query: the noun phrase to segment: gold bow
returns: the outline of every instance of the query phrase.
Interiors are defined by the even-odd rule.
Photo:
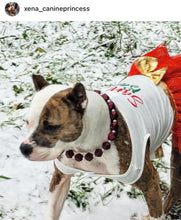
[[[137,67],[141,73],[142,74],[146,76],[152,80],[157,86],[162,79],[167,70],[167,67],[165,67],[156,71],[153,71],[157,68],[158,64],[158,59],[153,57],[148,57],[144,56],[146,57],[141,57],[135,60],[135,65],[136,63]]]

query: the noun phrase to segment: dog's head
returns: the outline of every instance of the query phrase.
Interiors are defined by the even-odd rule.
[[[84,86],[80,83],[75,84],[74,88],[68,88],[64,86],[60,85],[51,85],[41,76],[37,75],[33,75],[33,80],[35,88],[37,92],[34,97],[31,104],[29,112],[26,118],[26,124],[28,129],[30,133],[27,139],[21,144],[20,149],[24,156],[31,160],[49,160],[54,159],[60,155],[67,145],[67,143],[71,143],[76,141],[80,137],[83,127],[83,123],[82,119],[87,104],[87,100],[86,93]]]

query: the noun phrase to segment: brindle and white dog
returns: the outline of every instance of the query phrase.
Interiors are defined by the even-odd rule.
[[[27,115],[26,122],[30,134],[25,141],[21,144],[20,149],[24,156],[31,160],[39,161],[52,160],[56,159],[55,170],[50,185],[50,189],[49,207],[47,216],[47,220],[58,220],[70,186],[71,172],[67,171],[65,167],[71,167],[75,171],[78,169],[108,176],[113,175],[118,176],[127,172],[132,160],[132,142],[130,133],[127,125],[126,120],[116,107],[112,110],[114,104],[109,100],[107,102],[108,96],[101,97],[101,95],[93,91],[87,91],[81,83],[77,83],[72,89],[61,85],[51,85],[41,76],[37,75],[33,75],[33,79],[36,91],[37,91],[31,104],[29,114]],[[162,208],[162,199],[158,174],[151,162],[150,157],[150,139],[148,138],[146,144],[143,162],[144,167],[133,186],[138,187],[144,194],[149,210],[149,214],[145,219],[159,220],[164,219],[164,215],[180,197],[181,193],[181,156],[176,148],[172,148],[171,167],[171,186],[170,193]],[[134,106],[143,104],[141,99],[134,95],[127,100]],[[57,168],[58,160],[61,161],[61,169]],[[111,129],[110,133],[110,121],[112,120]],[[64,173],[59,170],[65,170]],[[127,93],[128,96],[132,93]]]

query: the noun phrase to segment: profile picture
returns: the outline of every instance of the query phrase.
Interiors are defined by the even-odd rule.
[[[19,13],[20,9],[19,5],[15,2],[10,2],[6,4],[5,9],[6,13],[10,16],[15,16]]]

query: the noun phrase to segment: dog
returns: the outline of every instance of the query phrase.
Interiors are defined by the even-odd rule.
[[[29,135],[19,147],[23,155],[30,160],[39,161],[54,160],[54,164],[55,170],[50,184],[47,220],[58,220],[69,190],[71,177],[75,172],[90,172],[99,175],[115,179],[121,182],[133,185],[142,191],[148,206],[149,214],[143,219],[158,220],[163,220],[165,215],[169,210],[181,196],[181,152],[179,146],[179,139],[177,123],[179,122],[179,109],[177,105],[177,100],[173,90],[172,86],[168,87],[166,77],[169,72],[169,63],[159,66],[162,60],[159,56],[165,56],[163,51],[167,54],[166,46],[162,44],[150,53],[138,59],[134,62],[128,75],[119,85],[113,87],[103,92],[86,90],[83,84],[77,83],[71,88],[61,85],[50,85],[41,75],[33,75],[33,80],[36,91],[37,91],[32,101],[29,112],[26,118],[26,124],[29,131]],[[154,153],[171,133],[173,136],[172,141],[173,145],[171,159],[171,181],[170,192],[163,206],[158,174],[151,161]]]

